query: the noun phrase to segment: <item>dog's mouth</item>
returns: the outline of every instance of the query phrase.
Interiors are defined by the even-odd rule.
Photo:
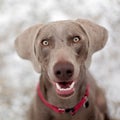
[[[74,88],[75,82],[73,81],[69,81],[71,82],[58,82],[55,84],[56,88],[56,92],[59,96],[64,97],[68,97],[72,95],[73,94],[75,89]]]

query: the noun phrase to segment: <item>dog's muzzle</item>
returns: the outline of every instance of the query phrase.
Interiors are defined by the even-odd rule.
[[[57,94],[63,97],[67,97],[73,94],[74,92],[74,87],[75,83],[72,79],[74,72],[74,67],[72,63],[64,61],[65,62],[57,62],[54,66],[53,68],[55,77],[56,77],[55,83],[56,87],[55,86]]]

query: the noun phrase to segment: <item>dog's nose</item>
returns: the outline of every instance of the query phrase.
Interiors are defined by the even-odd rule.
[[[56,77],[60,80],[67,81],[68,80],[73,76],[74,70],[73,64],[72,64],[69,62],[59,62],[55,64],[54,69],[54,73]]]

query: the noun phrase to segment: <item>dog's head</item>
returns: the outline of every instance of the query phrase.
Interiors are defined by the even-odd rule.
[[[28,29],[19,36],[17,38],[15,42],[15,46],[18,53],[22,58],[30,60],[33,64],[37,72],[41,72],[42,74],[46,75],[46,77],[51,83],[56,91],[57,94],[63,97],[71,96],[75,91],[77,89],[75,86],[76,84],[76,87],[79,80],[79,83],[83,81],[85,74],[85,69],[89,67],[91,59],[92,54],[97,51],[103,48],[107,40],[107,30],[104,28],[100,26],[89,21],[79,19],[75,21],[68,21],[70,20],[54,22],[44,25],[43,24],[34,26]]]

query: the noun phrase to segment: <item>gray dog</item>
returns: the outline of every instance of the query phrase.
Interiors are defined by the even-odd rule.
[[[89,21],[87,20],[80,19],[76,20],[70,20],[54,22],[46,24],[40,24],[30,27],[17,37],[15,44],[16,49],[20,57],[30,60],[33,64],[36,71],[41,73],[40,80],[37,89],[36,96],[34,99],[29,112],[29,120],[110,120],[109,117],[107,108],[106,101],[104,94],[100,88],[96,85],[95,81],[91,75],[88,71],[91,61],[92,54],[97,51],[103,48],[107,40],[108,36],[107,30],[103,27]]]

